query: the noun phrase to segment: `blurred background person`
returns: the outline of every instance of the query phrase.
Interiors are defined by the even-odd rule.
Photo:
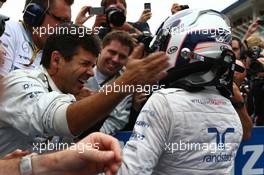
[[[125,0],[102,0],[101,3],[101,7],[104,7],[105,11],[105,15],[97,15],[94,23],[93,28],[97,27],[101,27],[100,29],[99,36],[102,40],[103,39],[105,35],[113,30],[122,30],[132,34],[134,34],[135,39],[136,38],[144,33],[151,34],[149,26],[146,21],[151,17],[151,14],[150,10],[144,10],[139,20],[135,23],[126,21],[127,9],[127,5]]]
[[[127,10],[126,12],[127,5],[125,0],[102,0],[101,3],[101,7],[104,7],[105,11],[105,15],[97,15],[94,23],[93,28],[97,27],[101,27],[100,29],[99,36],[102,40],[106,35],[106,34],[112,31],[113,30],[121,30],[126,31],[130,33],[134,33],[138,34],[142,33],[132,25],[127,22],[126,23],[126,18]]]
[[[7,17],[1,14],[0,17],[0,36],[2,36],[5,30],[5,25],[6,21],[10,20],[9,19],[9,17]],[[2,43],[0,43],[0,68],[4,65],[4,61],[5,49],[3,47]],[[0,9],[6,1],[7,0],[1,0],[0,3]],[[2,78],[1,74],[0,76],[0,80]]]
[[[246,51],[245,47],[242,42],[239,38],[233,36],[232,39],[232,44],[231,42],[232,49],[234,52],[237,60],[243,60],[241,61],[245,62],[246,56]]]
[[[236,64],[242,67],[243,69],[244,67],[244,71],[242,72],[235,71],[234,76],[234,81],[239,88],[243,83],[244,82],[247,75],[246,69],[245,66],[241,60],[236,60]]]
[[[250,88],[248,96],[249,114],[251,114],[255,120],[256,125],[259,126],[263,126],[264,124],[264,70],[263,57],[262,52],[264,47],[264,43],[260,37],[253,35],[244,40],[248,48],[247,55],[247,65],[248,71],[249,83],[248,83]]]
[[[179,11],[181,10],[180,7],[181,6],[177,3],[173,3],[171,7],[171,14],[173,15]]]
[[[177,3],[173,3],[171,7],[171,14],[173,15],[178,12],[185,9],[188,9],[190,7],[187,5],[180,5]]]
[[[114,31],[107,34],[104,38],[102,42],[102,49],[100,55],[97,60],[96,65],[93,69],[94,72],[94,76],[88,79],[85,85],[90,89],[95,90],[93,91],[98,91],[102,88],[108,84],[112,82],[124,73],[125,67],[127,63],[129,55],[131,54],[134,48],[133,40],[131,36],[127,32],[121,31]],[[129,120],[130,111],[132,100],[131,96],[128,96],[120,102],[104,120],[100,121],[90,130],[85,133],[88,134],[95,131],[100,131],[107,134],[113,134],[118,131],[119,131],[125,127]]]
[[[0,37],[2,36],[5,30],[5,25],[6,21],[10,20],[9,19],[9,18],[1,14],[0,15]],[[2,67],[4,63],[4,59],[5,51],[3,47],[2,43],[0,43],[0,68]],[[2,95],[4,88],[2,83],[3,79],[2,81],[2,76],[0,76],[0,102],[1,100]],[[6,1],[7,0],[1,0],[0,3],[0,9]]]
[[[9,72],[16,69],[30,69],[34,68],[40,64],[41,57],[42,53],[41,49],[43,49],[45,43],[48,36],[48,27],[53,28],[62,23],[71,20],[71,11],[70,7],[74,0],[53,0],[55,1],[47,0],[26,0],[24,11],[23,20],[19,22],[10,21],[6,23],[6,28],[5,33],[0,39],[4,46],[5,51],[4,64],[0,69],[0,73],[3,77]]]
[[[49,34],[54,33],[55,27],[63,23],[71,21],[71,7],[75,0],[26,0],[23,12],[23,19],[18,22],[12,21],[11,20],[6,23],[6,28],[5,33],[0,39],[3,44],[4,48],[5,55],[3,64],[0,68],[0,76],[5,76],[9,72],[16,69],[32,69],[39,66],[41,58],[43,48]],[[75,20],[80,22],[81,15]]]
[[[151,19],[152,15],[151,9],[144,9],[139,19],[136,23],[132,23],[132,25],[133,25],[143,33],[146,35],[151,35],[149,23],[148,25],[147,21]]]
[[[251,23],[253,24],[250,24],[244,36],[243,37],[242,41],[245,41],[246,40],[252,35],[259,29],[260,29],[260,20],[262,19],[258,18]]]

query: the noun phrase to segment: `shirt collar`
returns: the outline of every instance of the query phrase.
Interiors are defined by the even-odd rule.
[[[56,91],[62,93],[56,85],[50,76],[46,68],[44,68],[41,64],[40,68],[41,70],[45,75],[47,79],[47,82],[50,87],[52,90],[52,91]]]
[[[109,76],[106,76],[99,71],[96,65],[93,70],[94,72],[94,76],[95,78],[98,83],[99,84],[103,83],[108,77]]]

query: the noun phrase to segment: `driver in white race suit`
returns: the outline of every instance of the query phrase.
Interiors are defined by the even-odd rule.
[[[132,134],[123,151],[123,162],[118,174],[125,175],[217,175],[230,174],[238,148],[242,139],[243,132],[240,119],[229,99],[232,93],[232,83],[235,64],[235,57],[230,47],[231,37],[231,33],[228,19],[222,14],[213,10],[196,10],[188,9],[180,12],[168,18],[161,26],[157,32],[150,46],[154,49],[164,51],[169,55],[171,66],[168,71],[168,76],[163,81],[167,88],[155,92],[149,99],[141,111],[136,123]]]

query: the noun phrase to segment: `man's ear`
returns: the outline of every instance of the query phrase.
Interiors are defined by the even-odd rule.
[[[61,64],[62,60],[62,56],[60,52],[58,51],[54,51],[51,53],[51,57],[49,71],[51,75],[53,75],[57,73],[59,69],[62,65]]]

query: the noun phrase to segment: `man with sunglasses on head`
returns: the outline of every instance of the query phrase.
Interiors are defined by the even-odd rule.
[[[71,20],[71,6],[75,0],[26,0],[25,7],[23,13],[23,21],[16,22],[12,21],[8,21],[6,24],[6,29],[4,35],[0,39],[4,46],[5,54],[4,61],[0,68],[0,76],[5,76],[9,72],[16,69],[30,69],[34,68],[39,65],[42,53],[42,49],[44,46],[47,39],[48,35],[51,31],[47,30],[54,28],[58,25]]]

